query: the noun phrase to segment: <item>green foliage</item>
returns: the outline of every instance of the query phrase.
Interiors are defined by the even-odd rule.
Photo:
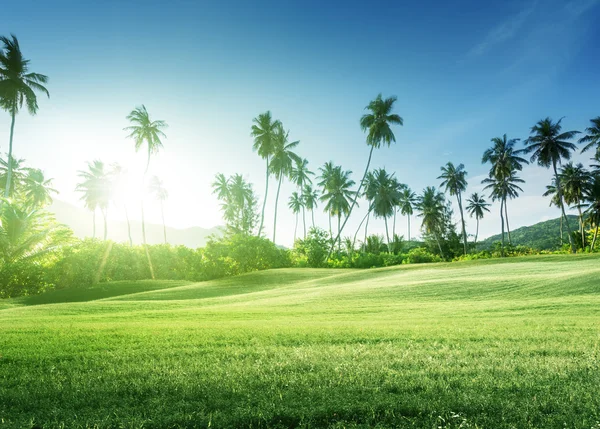
[[[302,240],[300,239],[295,242],[294,252],[297,259],[305,262],[307,266],[316,268],[325,266],[326,259],[330,244],[330,238],[328,233],[322,229],[313,227],[309,229],[306,239]],[[301,261],[299,265],[304,265]]]
[[[404,263],[409,264],[415,264],[437,262],[442,262],[442,258],[440,256],[427,251],[426,249],[419,247],[409,250],[405,257]]]

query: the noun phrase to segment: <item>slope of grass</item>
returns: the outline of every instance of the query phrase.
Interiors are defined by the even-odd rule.
[[[192,284],[149,282],[142,287],[124,283],[104,285],[111,293],[93,293],[73,299],[69,294],[40,296],[37,302],[12,300],[0,312],[0,427],[89,428],[297,427],[536,428],[600,428],[600,257],[563,255],[360,270],[273,270],[217,281]]]

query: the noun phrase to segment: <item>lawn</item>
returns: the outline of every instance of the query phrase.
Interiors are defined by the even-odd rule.
[[[600,428],[600,256],[566,255],[440,264],[426,264],[367,270],[281,269],[202,283],[168,282],[121,282],[0,302],[0,428],[173,428],[218,427],[453,428]]]

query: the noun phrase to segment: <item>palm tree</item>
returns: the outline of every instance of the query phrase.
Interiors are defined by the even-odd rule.
[[[330,183],[334,175],[335,167],[332,161],[324,163],[323,167],[319,167],[320,175],[316,178],[321,180],[318,183],[321,189],[321,195],[325,194],[328,187],[330,187]],[[331,221],[331,214],[328,212],[329,229],[330,237],[333,238],[333,235]]]
[[[212,184],[213,192],[222,203],[221,206],[228,229],[230,233],[247,235],[251,234],[255,226],[257,218],[255,211],[257,201],[251,184],[245,181],[242,175],[236,174],[227,179],[223,174],[219,173]]]
[[[30,115],[35,115],[39,107],[37,101],[36,91],[44,93],[49,97],[49,91],[42,85],[48,83],[48,77],[41,74],[29,72],[29,61],[23,57],[18,40],[15,35],[11,33],[11,38],[0,36],[0,41],[5,46],[0,52],[0,107],[11,114],[11,123],[9,143],[8,160],[12,159],[14,130],[16,115],[25,103]],[[12,167],[9,163],[4,195],[7,199],[10,195],[12,173]]]
[[[304,202],[302,197],[295,190],[290,197],[289,201],[288,206],[292,211],[295,215],[294,243],[296,242],[297,232],[298,220],[298,216],[300,212],[304,206]]]
[[[110,182],[110,178],[103,162],[98,160],[88,163],[88,169],[83,171],[78,171],[78,176],[83,180],[76,187],[76,191],[83,194],[81,198],[88,210],[92,211],[93,215],[93,238],[95,238],[96,232],[95,217],[98,207],[103,215],[104,225],[104,240],[107,240],[107,212],[111,196],[111,190],[112,186]]]
[[[305,208],[311,212],[312,226],[315,229],[314,210],[317,208],[319,195],[317,191],[313,189],[311,185],[305,185],[302,194],[303,203]]]
[[[29,169],[24,184],[24,191],[26,200],[31,208],[38,209],[43,207],[52,203],[52,194],[57,194],[58,192],[56,189],[52,188],[52,179],[46,179],[43,172],[38,169]]]
[[[290,180],[297,185],[298,188],[302,191],[305,185],[312,185],[312,181],[310,177],[314,175],[314,172],[308,170],[308,159],[299,159],[295,164],[290,173]],[[304,234],[304,239],[306,239],[306,228],[305,211],[305,207],[306,206],[302,205],[302,211]]]
[[[321,201],[326,202],[324,209],[332,216],[337,216],[338,220],[338,233],[337,237],[338,245],[338,252],[341,248],[340,232],[341,228],[341,216],[349,214],[350,208],[350,203],[357,192],[350,190],[356,183],[350,179],[351,171],[343,171],[340,165],[333,168],[333,173],[327,184],[323,194],[320,198]]]
[[[552,167],[557,186],[557,192],[563,217],[567,228],[569,241],[571,246],[572,252],[576,253],[576,248],[571,235],[571,230],[564,206],[564,197],[561,183],[559,179],[558,167],[561,163],[563,159],[569,160],[573,151],[576,149],[576,145],[568,141],[574,138],[580,132],[574,131],[561,132],[562,128],[561,124],[562,118],[555,124],[549,117],[540,121],[531,128],[530,137],[525,140],[525,153],[531,153],[531,162],[537,161],[538,165],[547,168]]]
[[[126,180],[127,174],[127,170],[118,163],[112,163],[110,174],[112,178],[111,181],[113,186],[112,193],[113,198],[115,203],[118,204],[122,203],[124,210],[127,224],[128,236],[130,246],[133,246],[131,231],[130,219],[128,214],[128,210],[126,198],[121,194],[120,190],[127,186]]]
[[[588,218],[591,224],[594,228],[594,234],[591,245],[591,250],[593,251],[597,242],[598,232],[600,228],[600,174],[595,174],[592,179],[589,186],[586,188],[584,196],[585,198],[585,202],[582,206],[586,208],[584,213]]]
[[[582,153],[596,146],[596,156],[600,156],[600,116],[590,120],[590,122],[593,124],[585,130],[587,135],[583,137],[579,140],[579,143],[588,143],[583,148],[581,152]]]
[[[400,208],[400,198],[398,197],[396,204],[394,208],[393,221],[392,233],[392,237],[396,237],[396,220],[397,214]],[[401,195],[403,191],[403,190],[408,186],[404,184],[399,182],[396,178],[393,178],[393,185],[397,192],[399,196]]]
[[[164,213],[164,203],[168,198],[168,192],[165,188],[163,183],[157,176],[153,176],[150,182],[149,189],[156,199],[160,202],[162,222],[163,224],[163,229],[164,243],[167,244],[167,240],[166,227]]]
[[[363,131],[367,133],[366,143],[370,148],[369,156],[365,170],[354,199],[343,224],[340,229],[339,233],[340,235],[350,216],[359,196],[369,170],[372,155],[375,148],[379,148],[383,145],[390,146],[396,139],[391,127],[393,125],[403,125],[403,118],[398,115],[393,113],[394,104],[398,98],[394,96],[384,99],[380,93],[379,95],[364,108],[370,112],[361,117],[360,121],[360,125]],[[332,246],[329,253],[333,250]]]
[[[400,211],[402,215],[407,216],[408,222],[408,240],[410,243],[411,239],[410,232],[411,234],[410,218],[413,213],[413,210],[417,203],[417,197],[416,193],[406,186],[401,193],[400,198]]]
[[[366,198],[372,202],[371,206],[375,217],[384,218],[388,250],[391,254],[391,244],[388,226],[388,218],[394,215],[395,209],[399,202],[400,193],[398,189],[398,183],[385,169],[381,168],[373,171],[374,183],[366,188]]]
[[[579,232],[581,236],[582,244],[582,248],[585,248],[585,238],[584,221],[582,207],[585,191],[591,181],[592,176],[590,172],[584,168],[583,164],[579,163],[575,166],[571,161],[562,167],[559,176],[563,193],[564,200],[569,206],[573,205],[578,209],[579,217]]]
[[[290,142],[288,141],[289,131],[285,131],[282,125],[280,125],[274,137],[274,147],[270,165],[270,169],[272,173],[278,181],[278,186],[276,196],[274,218],[273,243],[276,243],[276,232],[278,201],[282,182],[284,177],[288,177],[291,173],[294,163],[300,162],[300,157],[293,152],[292,149],[296,148],[300,142],[298,141]]]
[[[146,177],[151,159],[151,155],[156,154],[163,146],[161,138],[167,138],[162,130],[168,127],[165,121],[161,120],[156,120],[152,121],[146,108],[143,104],[141,107],[135,107],[126,118],[132,124],[123,130],[131,132],[127,137],[134,139],[135,149],[137,153],[145,144],[147,149],[147,162],[142,181],[142,189],[146,188]],[[152,263],[148,249],[146,238],[144,206],[144,200],[142,196],[141,202],[142,228],[142,237],[152,279],[155,279]]]
[[[443,180],[439,187],[444,187],[446,192],[447,192],[452,196],[456,196],[461,217],[462,232],[464,248],[464,253],[466,256],[467,250],[467,239],[462,202],[462,192],[466,191],[467,184],[466,177],[467,173],[464,169],[464,164],[459,164],[456,168],[452,162],[448,162],[445,166],[441,167],[442,174],[437,178]]]
[[[275,136],[279,127],[281,126],[281,122],[277,120],[273,120],[270,111],[258,115],[253,121],[254,123],[251,128],[251,135],[254,139],[253,150],[257,151],[260,157],[266,160],[266,176],[265,193],[262,207],[260,224],[258,232],[259,237],[262,232],[264,221],[264,215],[268,193],[269,177],[272,173],[270,166],[270,159],[274,153],[275,143]]]
[[[8,196],[11,197],[18,193],[24,185],[28,173],[27,172],[28,169],[21,165],[26,161],[23,159],[16,159],[10,155],[10,163],[6,160],[0,158],[0,186],[4,188],[8,185],[9,190]],[[8,173],[10,170],[12,179],[9,185],[8,182]]]
[[[474,243],[476,244],[478,236],[479,224],[480,220],[484,217],[484,211],[490,212],[488,207],[492,204],[487,203],[483,196],[481,196],[476,192],[474,192],[467,201],[467,211],[471,217],[475,216],[476,220],[476,231]]]
[[[560,209],[560,202],[558,198],[557,188],[556,185],[555,180],[553,177],[551,184],[546,186],[546,192],[542,196],[546,197],[550,196],[551,200],[548,207],[556,206],[555,207]],[[561,215],[560,220],[560,232],[561,246],[563,243],[563,218]]]
[[[441,233],[443,229],[445,205],[445,200],[444,195],[435,188],[430,186],[425,188],[422,194],[417,199],[416,209],[420,212],[417,216],[422,217],[422,228],[425,232],[434,236],[438,245],[442,258],[444,257],[441,245]]]

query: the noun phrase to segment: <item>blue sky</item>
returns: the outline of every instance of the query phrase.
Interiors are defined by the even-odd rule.
[[[134,170],[144,163],[124,134],[125,114],[143,102],[154,117],[169,122],[165,150],[152,162],[152,171],[163,178],[171,194],[166,213],[168,224],[177,227],[196,225],[208,227],[220,223],[220,214],[209,185],[216,172],[243,173],[262,195],[264,184],[263,161],[251,150],[250,119],[268,109],[290,129],[291,138],[302,141],[298,152],[309,159],[313,171],[329,159],[355,172],[355,180],[359,181],[369,151],[358,123],[365,105],[379,93],[398,96],[397,110],[406,124],[396,129],[397,145],[375,152],[373,166],[395,171],[398,178],[417,191],[428,185],[438,185],[439,167],[449,161],[465,164],[470,182],[469,192],[482,189],[479,183],[488,170],[479,161],[492,136],[527,137],[530,126],[543,117],[563,118],[565,128],[583,130],[591,118],[600,115],[598,72],[600,68],[600,0],[560,1],[553,0],[490,2],[471,1],[373,2],[277,2],[109,1],[97,2],[24,0],[4,5],[0,21],[1,34],[16,33],[33,70],[49,75],[51,99],[41,101],[38,116],[19,115],[16,126],[15,153],[53,177],[64,201],[77,202],[74,186],[77,170],[93,159],[125,162]],[[532,165],[522,173],[527,182],[523,197],[509,206],[513,228],[559,215],[541,195],[550,173]],[[292,186],[281,188],[279,243],[291,245],[294,219],[285,209]],[[494,211],[481,225],[482,237],[497,232],[500,222]],[[7,151],[9,118],[0,114],[0,151]],[[359,223],[364,206],[350,223],[348,233]],[[371,231],[383,233],[383,222],[374,222]],[[160,221],[158,210],[150,210],[150,221]],[[319,212],[316,221],[325,227],[327,217]],[[397,231],[406,235],[405,221],[401,219]],[[123,215],[115,207],[110,215],[118,219]],[[273,201],[266,215],[270,226]],[[418,222],[414,222],[413,235],[418,234]]]

